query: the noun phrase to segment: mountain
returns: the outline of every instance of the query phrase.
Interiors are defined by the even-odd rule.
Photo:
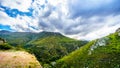
[[[9,33],[10,31],[5,30],[1,30],[0,33]]]
[[[29,42],[33,40],[35,40],[42,37],[49,35],[45,33],[48,33],[46,32],[37,33],[27,32],[11,32],[2,30],[1,32],[0,30],[0,37],[6,39],[4,40],[8,41],[9,44],[16,46],[21,45],[25,45]]]
[[[4,40],[8,41],[9,44],[16,46],[20,45],[24,45],[33,39],[36,38],[36,34],[38,33],[34,33],[24,32],[5,32],[1,31],[0,33],[0,37],[6,39]],[[35,36],[35,37],[34,38],[34,36]]]
[[[120,68],[120,30],[119,28],[116,32],[105,37],[92,41],[85,45],[81,47],[78,50],[74,51],[68,55],[66,56],[65,56],[57,61],[55,66],[57,67],[55,68]]]
[[[20,47],[27,50],[30,53],[34,54],[37,58],[42,64],[43,68],[44,67],[47,65],[52,66],[52,62],[54,62],[59,59],[66,55],[67,55],[73,51],[80,48],[82,46],[86,44],[88,42],[86,41],[78,40],[72,39],[62,35],[62,34],[55,32],[46,32],[44,31],[39,33],[23,32],[12,32],[0,33],[0,37],[4,38],[10,45],[14,46],[19,48]]]

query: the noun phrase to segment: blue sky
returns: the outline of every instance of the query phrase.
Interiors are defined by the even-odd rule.
[[[5,30],[11,30],[10,26],[8,25],[1,25],[0,23],[0,29]]]
[[[69,37],[77,39],[84,39],[91,40],[105,36],[109,34],[109,33],[113,33],[116,29],[120,27],[120,4],[120,0],[0,0],[0,30],[9,30],[21,32],[37,32],[46,31],[55,32],[59,32]]]
[[[11,9],[8,7],[0,5],[0,8],[5,10],[0,10],[4,12],[9,16],[14,18],[18,16],[16,15],[25,16],[25,15],[28,16],[32,16],[33,9],[31,8],[27,9],[30,11],[26,12],[20,11],[19,10],[15,8],[16,9]]]

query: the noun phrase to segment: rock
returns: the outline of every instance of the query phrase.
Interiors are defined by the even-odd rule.
[[[116,32],[120,32],[120,28],[119,27],[116,31]]]
[[[119,28],[115,31],[118,32],[118,36],[120,36],[120,28]]]
[[[89,54],[93,53],[91,52],[95,50],[94,49],[98,48],[100,46],[104,46],[108,43],[106,42],[110,39],[107,37],[103,37],[105,38],[101,38],[97,40],[96,41],[90,48],[89,53]]]

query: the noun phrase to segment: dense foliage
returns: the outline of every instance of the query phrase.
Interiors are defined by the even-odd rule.
[[[35,41],[31,42],[32,43],[26,46],[28,47],[29,45],[29,48],[28,48],[30,51],[31,52],[37,57],[39,61],[43,63],[43,65],[44,65],[48,64],[52,66],[51,62],[54,62],[59,59],[73,51],[77,49],[79,49],[79,47],[80,47],[87,43],[86,41],[81,41],[75,40],[65,37],[61,35],[53,35],[55,36],[50,36],[40,39],[39,39]]]
[[[0,50],[7,50],[12,49],[14,48],[7,43],[6,42],[3,38],[0,38]]]
[[[6,50],[13,49],[13,47],[6,43],[4,44],[0,44],[0,50]]]

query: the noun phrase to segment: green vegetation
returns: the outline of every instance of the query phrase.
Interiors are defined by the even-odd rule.
[[[87,43],[86,41],[81,41],[75,40],[65,37],[61,35],[54,35],[50,36],[40,39],[34,41],[30,43],[28,43],[30,44],[25,47],[28,47],[29,46],[28,50],[34,54],[35,54],[35,55],[42,64],[46,66],[46,64],[52,66],[51,62],[54,62],[59,59],[73,51],[77,49],[79,49],[79,47],[80,47]]]
[[[32,33],[25,32],[27,33],[23,32],[6,32],[4,33],[0,33],[0,37],[5,39],[9,44],[13,46],[17,46],[21,45],[21,47],[29,42],[30,41],[34,39],[32,38],[37,38],[33,36],[37,34],[35,33],[36,34]]]
[[[11,46],[10,45],[6,43],[4,44],[0,44],[0,50],[7,50],[15,48]]]
[[[42,64],[44,67],[48,67],[49,65],[49,67],[54,66],[53,63],[57,61],[55,60],[57,60],[61,58],[66,55],[67,55],[71,52],[77,49],[79,49],[79,48],[87,43],[87,41],[81,41],[72,39],[64,36],[59,33],[51,32],[44,32],[38,33],[22,32],[3,32],[5,33],[0,33],[0,37],[5,38],[7,42],[11,45],[15,47],[15,49],[24,49],[30,53],[34,54],[37,58]]]
[[[62,59],[58,60],[56,64],[56,68],[120,68],[120,35],[119,37],[117,32],[113,34],[111,34],[108,36],[94,41],[90,42],[86,45],[81,47],[80,49],[73,52],[67,56],[63,57]],[[104,40],[107,38],[108,38],[108,40]]]
[[[12,49],[14,48],[7,43],[6,42],[4,39],[0,38],[0,50],[7,50]]]
[[[1,37],[6,39],[9,42],[7,43],[0,44],[0,49],[3,50],[12,49],[17,50],[21,49],[25,50],[24,49],[30,53],[34,54],[38,60],[42,65],[45,68],[120,68],[120,35],[119,37],[120,32],[116,32],[105,37],[96,40],[90,41],[92,42],[87,43],[87,41],[81,41],[72,39],[64,36],[58,33],[47,32],[35,33],[21,33],[17,32],[13,33],[8,33],[4,32],[6,33],[0,34]],[[13,44],[11,47],[9,44]],[[17,58],[15,55],[14,58]],[[34,63],[29,63],[32,64]]]

